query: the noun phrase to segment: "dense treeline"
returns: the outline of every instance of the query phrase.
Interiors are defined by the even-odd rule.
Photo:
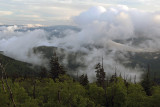
[[[133,83],[122,78],[121,75],[117,75],[116,73],[109,78],[106,79],[106,75],[103,68],[103,63],[98,63],[95,68],[96,75],[97,81],[93,83],[89,83],[88,78],[86,74],[80,76],[75,79],[66,74],[64,67],[58,62],[58,58],[56,54],[51,58],[50,65],[51,68],[48,74],[47,70],[44,67],[39,74],[39,77],[26,77],[28,76],[20,77],[12,77],[6,78],[8,77],[5,71],[5,65],[1,64],[0,67],[1,74],[0,89],[0,107],[14,107],[12,106],[20,107],[103,107],[101,106],[108,107],[160,107],[160,101],[159,103],[160,95],[160,87],[155,81],[150,79],[150,73],[148,65],[148,71],[141,82],[137,83],[135,82]]]

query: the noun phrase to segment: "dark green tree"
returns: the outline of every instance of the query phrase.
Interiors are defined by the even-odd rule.
[[[125,84],[122,78],[117,77],[117,80],[112,82],[113,83],[109,83],[111,84],[107,87],[106,92],[107,92],[106,96],[107,94],[107,103],[109,107],[126,107],[126,100],[127,92]]]
[[[96,107],[102,107],[103,106],[104,107],[105,103],[105,90],[101,87],[99,87],[94,83],[90,84],[89,85],[88,94],[90,99],[96,104]]]
[[[95,68],[96,69],[95,73],[96,72],[97,81],[97,85],[100,86],[104,87],[105,78],[105,74],[103,66],[103,62],[102,65],[102,67],[100,63],[98,63]]]
[[[144,78],[141,83],[141,84],[145,91],[148,96],[151,96],[151,92],[152,82],[150,78],[150,66],[148,64],[148,70],[145,76],[144,77]]]
[[[39,73],[39,76],[42,78],[46,78],[48,75],[47,69],[44,67],[42,67]]]
[[[65,74],[65,71],[63,66],[59,63],[58,58],[56,55],[56,52],[52,57],[50,61],[50,65],[51,71],[50,72],[51,76],[53,79],[54,81],[57,77],[58,79],[58,77],[61,73],[62,75]]]
[[[150,99],[147,99],[151,97],[148,97],[143,89],[143,88],[140,84],[136,83],[138,84],[130,83],[127,90],[127,100],[126,98],[127,102],[126,100],[127,107],[153,107],[149,104],[150,102],[148,100]]]
[[[89,84],[87,73],[85,76],[84,74],[80,76],[79,79],[80,84],[84,86],[88,85],[88,82]]]
[[[153,92],[151,102],[153,107],[160,107],[160,100],[159,102],[160,96],[160,86],[154,86],[152,89]]]
[[[110,81],[110,83],[115,82],[117,82],[117,75],[115,71],[115,74],[111,76]]]

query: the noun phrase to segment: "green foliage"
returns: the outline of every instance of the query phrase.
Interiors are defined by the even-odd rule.
[[[49,78],[47,74],[46,69],[43,68],[41,74],[40,72],[40,77],[28,77],[28,78],[16,76],[15,77],[16,73],[14,71],[12,76],[7,79],[9,87],[10,87],[13,93],[13,98],[17,107],[101,107],[105,106],[110,107],[160,107],[160,101],[159,103],[160,95],[160,85],[153,86],[148,74],[145,77],[141,83],[134,84],[122,79],[121,77],[117,77],[116,73],[109,79],[105,80],[105,73],[102,64],[102,67],[99,63],[96,67],[96,71],[97,83],[89,83],[87,75],[80,76],[79,81],[76,81],[71,77],[65,74],[64,68],[60,65],[56,56],[51,59],[51,70],[52,78]],[[13,105],[8,88],[5,81],[2,85],[2,79],[0,82],[0,106],[5,107],[13,107]],[[17,70],[20,72],[21,67],[18,67],[19,62],[15,62],[12,59],[8,59],[13,61],[8,67],[7,65],[7,70]],[[5,92],[3,88],[3,84],[5,88]],[[24,70],[26,65],[24,63]],[[16,66],[17,69],[13,67]],[[30,68],[26,68],[28,70]],[[5,60],[2,61],[5,62]],[[22,66],[23,68],[23,63]]]
[[[107,92],[106,90],[107,94],[107,102],[110,107],[125,107],[126,105],[127,96],[127,92],[126,87],[123,80],[121,78],[117,78],[117,81],[111,83],[109,87],[107,87]]]
[[[87,73],[85,76],[84,74],[80,76],[79,79],[79,83],[84,86],[88,85],[88,82],[89,84]]]
[[[6,93],[2,92],[2,88],[1,90],[0,95],[0,106],[3,107],[8,107],[10,103],[9,98],[8,100],[8,95]]]
[[[56,82],[50,79],[48,82],[43,82],[45,83],[40,82],[38,83],[37,81],[37,85],[41,87],[37,87],[38,94],[37,98],[42,101],[40,103],[40,105],[48,107],[49,106],[60,106],[65,107],[66,105],[71,106],[73,106],[78,107],[76,106],[82,107],[86,105],[94,105],[94,103],[87,98],[86,92],[85,88],[78,83],[79,82],[74,82],[73,79],[66,75],[60,75],[59,79],[56,79]],[[63,79],[63,82],[60,81]],[[42,85],[45,84],[45,86]]]
[[[51,76],[53,79],[54,81],[57,77],[58,78],[59,75],[61,74],[65,74],[65,71],[62,65],[60,65],[60,63],[58,61],[58,57],[56,56],[56,52],[53,57],[52,55],[52,57],[50,61],[50,65],[51,71],[50,72]]]
[[[40,73],[39,71],[39,75],[41,78],[45,78],[48,77],[48,72],[46,68],[44,67],[42,67]]]
[[[153,105],[151,106],[156,107],[160,107],[160,100],[159,102],[160,98],[160,86],[155,86],[157,87],[153,87],[152,90],[153,90],[152,94],[153,94],[151,98],[152,98],[151,101]]]
[[[147,101],[146,103],[147,100],[147,97],[145,92],[143,88],[140,84],[129,84],[128,90],[127,94],[128,92],[127,99],[127,107],[146,107],[147,103],[146,105]]]
[[[156,86],[152,87],[152,96],[147,96],[141,84],[136,84],[130,83],[129,82],[127,86],[126,83],[122,78],[117,77],[114,81],[110,82],[106,88],[106,89],[100,87],[95,83],[89,83],[87,88],[83,87],[79,82],[72,81],[74,79],[67,75],[59,75],[59,76],[54,82],[54,80],[50,78],[46,78],[42,79],[43,78],[35,79],[30,78],[26,79],[20,78],[16,79],[14,83],[12,83],[11,79],[7,79],[8,81],[9,86],[10,86],[13,93],[14,100],[15,102],[17,107],[67,107],[99,107],[103,106],[114,107],[159,107],[160,105],[159,101],[160,97],[160,87]],[[2,87],[2,82],[0,82],[0,104],[4,107],[13,106],[13,105],[10,98],[8,90],[6,90],[6,94],[4,91]],[[35,100],[33,96],[33,91],[34,81],[36,81],[35,88]],[[4,84],[5,86],[6,88],[6,84]]]
[[[27,63],[15,60],[11,58],[5,56],[1,54],[0,53],[0,58],[1,62],[4,66],[7,65],[6,67],[6,71],[7,75],[8,76],[14,80],[19,77],[24,77],[26,74],[29,78],[30,77],[35,73],[33,72],[39,71],[35,68],[31,68],[32,65]],[[1,72],[0,74],[1,76]]]
[[[148,64],[148,71],[145,75],[141,83],[141,84],[145,91],[148,96],[151,96],[151,88],[153,84],[153,83],[150,77],[150,68]]]
[[[98,85],[104,87],[105,77],[105,73],[103,68],[103,64],[102,67],[100,63],[98,63],[95,68],[96,69],[95,73],[96,71],[97,83]]]
[[[102,87],[98,87],[96,84],[90,84],[89,86],[88,95],[89,93],[89,98],[96,103],[96,105],[100,104],[101,105],[105,105],[105,92],[103,88]]]

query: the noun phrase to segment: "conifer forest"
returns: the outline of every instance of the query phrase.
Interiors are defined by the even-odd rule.
[[[95,82],[89,82],[87,74],[77,75],[77,77],[73,77],[67,74],[67,72],[63,66],[59,63],[59,59],[55,53],[50,60],[50,70],[43,68],[40,69],[40,72],[31,74],[18,75],[13,72],[8,75],[6,71],[8,66],[5,62],[1,56],[0,70],[1,74],[0,89],[0,103],[1,107],[160,107],[160,86],[156,79],[150,77],[150,68],[148,64],[147,71],[140,82],[136,82],[136,76],[133,81],[128,76],[119,75],[115,72],[111,77],[107,77],[103,67],[103,62],[95,65],[95,68],[96,78]],[[10,63],[14,63],[11,60]],[[13,68],[9,70],[14,70]]]
[[[0,107],[160,107],[160,0],[0,0]]]

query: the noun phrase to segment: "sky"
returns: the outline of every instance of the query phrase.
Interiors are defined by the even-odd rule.
[[[85,11],[89,8],[95,6],[102,6],[106,8],[113,6],[120,5],[125,5],[130,8],[135,8],[144,11],[154,12],[155,11],[160,11],[160,6],[159,8],[160,2],[159,0],[0,0],[0,24],[4,24],[11,25],[15,24],[19,25],[26,24],[32,24],[51,25],[74,25],[74,22],[72,21],[73,17],[78,15],[82,12]]]

